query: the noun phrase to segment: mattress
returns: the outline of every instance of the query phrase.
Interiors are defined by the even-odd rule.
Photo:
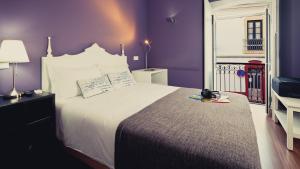
[[[120,123],[124,120],[145,108],[161,98],[175,91],[180,88],[175,87],[150,84],[137,83],[136,85],[122,88],[86,99],[80,96],[62,100],[57,100],[56,103],[57,137],[63,142],[65,146],[74,149],[107,166],[112,169],[114,168],[114,155],[115,137],[116,131]]]

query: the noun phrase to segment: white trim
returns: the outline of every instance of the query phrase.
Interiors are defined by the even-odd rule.
[[[0,63],[0,70],[3,69],[8,69],[9,67],[9,63]]]
[[[271,3],[272,0],[224,0],[220,1],[217,1],[212,3],[213,11],[225,10],[229,9],[233,9],[246,7],[253,7],[262,6],[266,4],[267,3]]]
[[[210,4],[208,0],[205,0],[204,3],[204,11],[205,9],[204,18],[204,36],[205,40],[204,45],[205,50],[204,53],[204,88],[211,89],[213,89],[213,75],[212,77],[213,71],[213,65],[212,61],[213,57],[212,58],[213,53],[212,38],[212,10]]]
[[[260,13],[250,14],[243,14],[231,16],[216,16],[216,19],[219,20],[224,20],[238,18],[252,17],[255,16],[262,16],[266,14],[263,12]]]
[[[49,35],[48,39],[48,43],[47,52],[47,56],[45,57],[53,57],[52,50],[52,44],[51,39],[52,39]]]
[[[277,76],[279,76],[280,72],[279,56],[280,48],[280,36],[279,31],[280,25],[279,27],[280,21],[280,20],[279,0],[273,0],[272,5],[272,16],[271,20],[273,21],[272,28],[273,32],[272,33],[273,36],[271,41],[273,45],[273,48],[272,53],[274,53],[274,55],[275,56],[271,57],[272,71],[272,77]]]

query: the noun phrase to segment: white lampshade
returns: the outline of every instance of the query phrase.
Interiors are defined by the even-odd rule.
[[[4,40],[1,45],[0,52],[0,62],[13,63],[24,63],[29,62],[29,58],[24,45],[22,41],[18,40]]]

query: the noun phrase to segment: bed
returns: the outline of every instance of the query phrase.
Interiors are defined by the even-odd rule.
[[[66,147],[111,169],[175,169],[184,168],[188,169],[205,168],[247,168],[260,169],[260,163],[256,135],[247,98],[241,95],[228,93],[232,101],[228,104],[201,103],[187,98],[193,94],[199,93],[200,90],[151,84],[137,83],[88,98],[84,98],[80,95],[66,98],[56,97],[56,115],[57,137]],[[55,76],[50,70],[53,65],[70,66],[88,66],[96,63],[106,70],[115,69],[128,69],[127,57],[110,54],[95,43],[82,53],[74,56],[68,55],[53,58],[49,44],[48,57],[42,58],[42,86],[44,91],[53,92],[54,87],[51,76]],[[63,75],[63,70],[58,72]],[[62,95],[58,91],[57,96]],[[70,90],[66,88],[64,92]]]

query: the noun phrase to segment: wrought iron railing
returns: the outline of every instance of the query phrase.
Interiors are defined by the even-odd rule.
[[[264,104],[265,102],[264,95],[265,97],[265,81],[264,76],[265,78],[264,64],[257,62],[252,62],[248,63],[240,63],[242,64],[234,63],[217,63],[216,68],[216,79],[215,77],[216,82],[215,86],[216,90],[223,91],[234,92],[243,94],[247,96],[250,102],[260,103]]]
[[[264,49],[264,39],[251,39],[253,40],[244,39],[244,48],[245,52],[250,53],[263,53]]]
[[[218,63],[216,69],[216,86],[215,86],[217,90],[224,91],[236,92],[245,94],[246,93],[245,86],[245,74],[244,69],[245,71],[245,65],[241,64],[223,63]]]

